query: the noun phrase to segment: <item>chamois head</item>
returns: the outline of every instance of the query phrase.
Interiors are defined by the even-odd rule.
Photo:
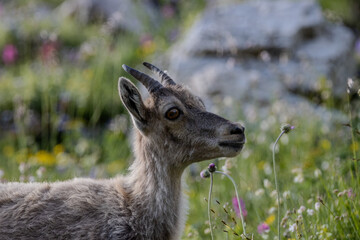
[[[161,83],[155,80],[147,75],[125,65],[123,65],[124,70],[133,76],[145,86],[149,93],[149,97],[146,101],[142,101],[142,97],[135,85],[125,78],[120,76],[118,85],[120,98],[131,115],[133,121],[138,131],[139,136],[138,141],[143,142],[135,144],[143,144],[139,148],[146,146],[158,154],[165,155],[167,162],[176,167],[184,167],[193,162],[220,157],[235,157],[241,150],[245,142],[244,127],[237,123],[233,123],[217,115],[206,111],[205,105],[200,98],[190,93],[190,91],[183,86],[174,82],[167,74],[151,64],[145,62],[143,64],[153,72],[159,76]]]

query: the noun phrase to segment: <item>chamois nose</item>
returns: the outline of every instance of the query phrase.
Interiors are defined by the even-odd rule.
[[[231,135],[236,134],[244,134],[245,130],[246,129],[242,126],[236,126],[230,130],[230,133]]]

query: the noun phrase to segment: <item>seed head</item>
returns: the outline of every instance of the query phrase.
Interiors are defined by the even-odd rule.
[[[284,125],[279,129],[285,133],[288,133],[296,127],[289,124],[286,124]]]
[[[201,178],[209,178],[210,176],[210,172],[207,170],[203,170],[203,172],[202,170],[200,174]]]
[[[211,174],[212,173],[216,171],[216,167],[214,163],[211,163],[210,165],[209,163],[208,170]]]

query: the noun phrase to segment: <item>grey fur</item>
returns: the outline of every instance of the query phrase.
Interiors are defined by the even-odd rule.
[[[45,183],[14,183],[0,184],[0,239],[145,239],[149,240],[174,239],[180,239],[184,226],[187,207],[185,198],[182,193],[182,184],[181,177],[184,170],[190,163],[218,157],[231,157],[236,155],[240,152],[245,139],[242,126],[231,122],[207,111],[199,98],[194,96],[185,88],[177,84],[162,86],[144,102],[135,86],[128,80],[120,77],[119,84],[119,93],[124,104],[131,114],[136,127],[134,149],[135,159],[130,168],[127,176],[104,180],[82,179],[75,179],[63,182]],[[174,106],[182,112],[177,120],[170,120],[165,117],[166,112]]]

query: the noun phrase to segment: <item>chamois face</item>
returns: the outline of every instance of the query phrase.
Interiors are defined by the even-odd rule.
[[[150,144],[154,149],[167,156],[169,163],[175,166],[185,166],[193,162],[220,157],[234,157],[240,152],[245,142],[244,128],[239,124],[231,122],[219,116],[207,111],[201,99],[193,95],[184,87],[176,83],[168,76],[163,72],[152,65],[146,64],[163,79],[162,84],[155,82],[148,85],[144,84],[148,89],[151,95],[144,103],[139,92],[133,84],[128,80],[124,78],[120,78],[119,83],[119,91],[121,99],[131,115],[135,125],[142,135],[142,141],[146,144]],[[127,71],[138,79],[139,75],[134,74],[128,67],[124,67]]]

